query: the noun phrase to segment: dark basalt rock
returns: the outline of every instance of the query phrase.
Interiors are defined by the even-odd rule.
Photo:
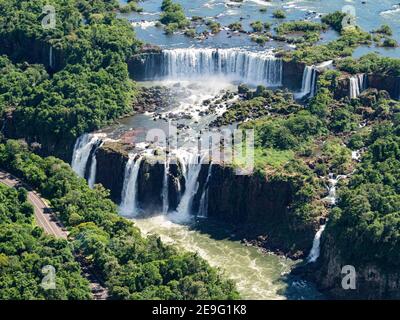
[[[321,242],[321,254],[317,262],[313,267],[308,270],[302,267],[301,273],[316,282],[319,289],[330,297],[338,299],[400,299],[400,271],[395,268],[384,270],[376,266],[373,262],[360,264],[359,261],[352,261],[344,258],[344,255],[340,251],[335,244],[337,242],[326,232],[322,235]],[[347,265],[351,265],[355,267],[356,275],[356,289],[344,290],[342,286],[342,280],[345,275],[341,273],[342,268]]]
[[[305,66],[305,64],[293,61],[283,61],[283,66],[282,73],[283,71],[282,83],[283,87],[287,88],[294,91],[299,91],[302,87],[303,74]]]
[[[387,91],[391,99],[400,100],[400,77],[395,77],[386,75],[368,74],[368,87],[371,89],[376,89],[380,91]],[[344,75],[338,80],[338,85],[334,93],[334,98],[338,100],[342,98],[349,97],[350,95],[350,84],[349,75]]]
[[[53,47],[53,63],[50,67],[49,51],[50,53],[50,44],[42,40],[27,37],[21,33],[17,36],[14,34],[9,35],[5,34],[0,38],[0,54],[5,54],[15,63],[27,62],[31,64],[43,64],[49,73],[59,71],[65,67],[66,63],[66,59],[63,51]]]
[[[96,183],[101,184],[107,189],[109,189],[111,198],[115,203],[120,203],[121,199],[121,193],[122,191],[126,164],[128,160],[128,153],[131,146],[127,145],[106,142],[104,145],[97,149],[96,157],[97,161]]]
[[[279,180],[269,182],[266,178],[256,174],[248,176],[236,175],[233,168],[221,166],[215,166],[209,185],[209,217],[231,224],[237,225],[239,229],[237,235],[247,238],[249,243],[277,252],[282,252],[297,259],[310,250],[315,233],[315,224],[293,226],[290,208],[292,198],[295,191],[290,181]]]
[[[290,207],[295,190],[290,180],[278,179],[269,180],[256,174],[248,176],[236,175],[234,168],[214,163],[212,167],[212,174],[209,181],[208,212],[209,219],[235,227],[237,237],[247,239],[247,243],[261,247],[296,258],[301,257],[310,250],[318,223],[302,224],[294,224],[291,214]],[[122,192],[125,168],[128,158],[128,153],[132,147],[118,143],[106,143],[97,150],[97,176],[96,183],[101,183],[106,188],[111,190],[111,197],[117,204],[121,201],[120,197]],[[162,212],[162,192],[164,177],[164,163],[151,160],[145,158],[141,165],[138,178],[138,194],[139,206],[149,214]],[[172,160],[170,166],[168,178],[169,206],[170,211],[176,210],[181,197],[185,190],[185,181],[183,177],[181,165]],[[198,191],[193,200],[193,213],[198,212],[202,193],[206,183],[209,170],[209,164],[204,164],[201,169],[198,180]]]
[[[369,85],[371,88],[375,88],[379,90],[383,90],[387,91],[390,95],[391,98],[394,99],[398,100],[400,97],[400,77],[395,77],[386,75],[382,75],[373,74],[369,75],[368,74],[368,79]]]

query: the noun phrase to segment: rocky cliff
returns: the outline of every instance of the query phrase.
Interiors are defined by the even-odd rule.
[[[308,277],[315,281],[321,291],[325,292],[328,296],[338,299],[400,299],[400,271],[397,267],[384,270],[371,261],[371,263],[364,263],[360,265],[357,261],[353,261],[344,259],[342,254],[335,244],[335,240],[329,233],[328,229],[323,236],[321,242],[321,254],[317,263],[313,266],[309,267],[306,273]],[[347,265],[355,266],[355,289],[349,289],[345,290],[342,286],[342,280],[348,273],[342,273],[342,268]]]
[[[58,71],[64,68],[65,64],[65,57],[63,52],[53,47],[50,51],[51,45],[47,42],[33,38],[30,38],[22,34],[13,34],[9,35],[3,35],[0,39],[0,54],[6,54],[14,62],[18,63],[23,62],[27,62],[31,64],[43,64],[50,73]],[[51,53],[51,59],[49,58]]]
[[[296,62],[294,61],[285,61],[284,59],[283,63],[283,67],[282,72],[283,73],[282,80],[282,84],[284,88],[287,88],[293,91],[299,91],[302,87],[303,74],[305,66],[305,64]]]
[[[220,222],[236,229],[235,234],[241,238],[245,238],[251,243],[277,252],[281,252],[294,257],[301,257],[310,250],[317,226],[315,223],[301,225],[295,225],[289,208],[293,201],[292,196],[295,191],[292,182],[277,179],[273,181],[259,175],[244,176],[236,175],[233,168],[221,165],[213,165],[208,184],[208,218]],[[124,173],[131,146],[106,142],[97,150],[97,177],[96,182],[111,190],[111,197],[116,203],[120,203],[124,179]],[[164,176],[164,163],[145,159],[141,164],[138,177],[138,194],[139,206],[148,214],[162,212],[162,196]],[[176,210],[180,199],[185,190],[185,180],[182,173],[182,168],[179,162],[172,161],[169,167],[168,178],[169,211]],[[193,206],[192,210],[194,214],[199,211],[200,202],[209,172],[209,165],[205,164],[201,168],[198,180],[198,190],[193,199]]]

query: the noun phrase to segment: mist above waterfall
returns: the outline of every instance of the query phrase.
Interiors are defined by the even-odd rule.
[[[275,57],[271,51],[257,52],[248,51],[240,49],[228,49],[187,48],[183,49],[171,49],[162,51],[161,57],[159,61],[153,61],[157,58],[153,55],[146,56],[145,67],[146,79],[155,79],[157,74],[160,79],[184,80],[197,79],[211,77],[222,76],[232,81],[237,81],[253,85],[278,86],[282,86],[282,60]]]

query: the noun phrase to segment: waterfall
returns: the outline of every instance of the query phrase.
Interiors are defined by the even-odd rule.
[[[187,48],[189,49],[179,49],[163,50],[161,58],[150,55],[146,58],[145,64],[146,70],[146,79],[152,78],[149,74],[154,74],[156,70],[150,70],[162,65],[159,76],[170,79],[190,79],[202,77],[219,76],[223,76],[250,84],[258,85],[277,86],[282,86],[282,60],[274,56],[271,51],[259,52],[254,52],[237,49]],[[155,62],[154,58],[161,60]]]
[[[367,78],[365,74],[358,74],[349,78],[350,82],[350,86],[349,90],[350,98],[353,99],[357,98],[363,91],[367,89]]]
[[[337,198],[336,193],[336,189],[337,183],[342,179],[347,177],[344,175],[340,175],[335,178],[334,177],[334,176],[331,172],[329,175],[329,188],[328,186],[329,193],[327,197],[324,199],[331,205],[335,205],[336,203]]]
[[[316,262],[320,254],[320,239],[325,229],[326,225],[326,224],[320,226],[320,228],[315,235],[313,242],[313,245],[308,257],[307,258],[307,262],[309,263]],[[344,175],[340,175],[335,178],[333,174],[331,172],[329,175],[329,193],[327,197],[325,198],[329,203],[332,206],[336,204],[337,197],[336,193],[336,189],[337,183],[342,179],[347,177]]]
[[[96,177],[97,163],[97,159],[96,155],[98,148],[102,146],[103,141],[98,141],[96,145],[94,151],[93,149],[91,160],[91,164],[88,179],[88,184],[91,189],[93,189],[96,182]]]
[[[324,225],[326,224],[322,225],[316,234],[313,241],[313,245],[311,250],[307,258],[307,262],[310,263],[317,262],[315,261],[319,258],[320,252],[320,242],[321,236],[325,229],[326,225]]]
[[[121,195],[121,202],[119,210],[122,215],[129,216],[136,216],[139,210],[138,207],[138,201],[137,197],[138,187],[138,176],[140,168],[143,158],[142,156],[136,157],[136,154],[130,154],[129,159],[126,165],[124,177],[123,187]]]
[[[199,158],[197,154],[186,152],[179,154],[178,158],[182,166],[182,171],[185,181],[185,190],[182,196],[177,209],[177,218],[184,220],[188,220],[192,213],[192,207],[194,198],[198,190],[199,185],[198,178],[201,170],[202,162]]]
[[[78,138],[75,144],[73,154],[71,166],[72,168],[80,177],[85,178],[86,174],[86,169],[88,160],[91,153],[94,147],[97,148],[100,142],[103,135],[97,134],[84,134]],[[92,168],[91,171],[92,174]]]
[[[314,66],[305,66],[303,73],[302,86],[301,92],[297,95],[298,98],[302,98],[306,96],[310,98],[314,96],[315,95],[316,87],[317,74],[316,70]]]
[[[202,195],[200,201],[199,209],[198,213],[198,217],[205,218],[208,216],[208,197],[209,187],[208,189],[209,182],[212,172],[212,163],[210,163],[208,173],[204,186]]]
[[[169,192],[168,184],[169,182],[169,158],[167,154],[164,165],[164,175],[162,192],[163,206],[163,214],[167,214],[168,213],[169,205],[169,196],[168,198]]]

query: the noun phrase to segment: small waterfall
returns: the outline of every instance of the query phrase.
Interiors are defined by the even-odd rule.
[[[84,134],[78,138],[74,148],[71,166],[72,168],[80,177],[85,178],[86,174],[86,169],[88,160],[93,149],[98,147],[100,142],[103,135],[97,134]]]
[[[307,262],[310,263],[316,262],[320,255],[320,244],[321,236],[325,229],[326,225],[322,225],[316,234],[313,241],[313,245],[311,250],[307,258]]]
[[[329,188],[328,186],[329,193],[325,200],[332,206],[336,204],[337,197],[336,194],[336,189],[337,183],[342,179],[347,177],[344,175],[340,175],[335,178],[333,174],[331,172],[329,175]]]
[[[197,154],[191,153],[183,153],[179,155],[179,160],[182,165],[182,169],[185,180],[185,190],[182,196],[179,204],[177,210],[177,218],[181,219],[184,221],[189,219],[192,214],[192,210],[193,202],[195,196],[198,190],[199,185],[198,178],[201,170],[202,162],[199,158]]]
[[[314,97],[316,89],[317,73],[317,69],[313,66],[305,66],[303,73],[302,87],[301,91],[297,96],[298,98],[302,98],[306,96],[310,98]]]
[[[97,163],[97,159],[96,155],[98,148],[100,148],[103,143],[103,141],[99,141],[96,145],[94,151],[93,149],[91,160],[91,164],[88,179],[88,184],[91,189],[93,189],[96,182],[96,177]]]
[[[169,158],[167,154],[166,159],[164,165],[164,175],[162,192],[163,206],[163,213],[164,215],[168,213],[169,205],[169,190],[168,186],[169,182]]]
[[[350,98],[353,99],[357,98],[363,91],[367,89],[367,78],[365,74],[358,74],[349,78],[350,85],[349,90]]]
[[[313,245],[308,257],[307,258],[307,262],[310,263],[316,262],[320,254],[320,240],[326,226],[326,224],[320,226],[320,228],[315,235],[313,242]],[[340,175],[335,178],[333,174],[331,172],[329,175],[329,193],[327,197],[325,199],[330,205],[334,206],[336,203],[337,197],[336,193],[336,189],[337,183],[342,179],[347,177],[344,175]]]
[[[136,157],[136,154],[131,154],[125,168],[124,180],[123,187],[121,195],[120,213],[125,216],[136,216],[139,210],[138,207],[137,190],[138,192],[138,176],[140,168],[143,158],[142,156]]]
[[[208,173],[201,198],[200,201],[199,209],[198,213],[198,217],[202,218],[206,218],[208,215],[208,194],[209,190],[208,185],[209,187],[209,181],[211,177],[212,171],[212,163],[210,163]]]
[[[159,75],[162,78],[175,79],[190,79],[202,77],[219,76],[223,76],[250,84],[258,85],[277,86],[282,86],[282,60],[274,56],[271,51],[263,52],[254,52],[237,49],[218,49],[206,48],[200,49],[191,48],[187,49],[179,49],[163,50],[161,58],[150,54],[146,59],[145,63],[146,73],[146,78],[151,79],[155,72],[154,68],[162,66]],[[156,63],[154,59],[158,59]]]

